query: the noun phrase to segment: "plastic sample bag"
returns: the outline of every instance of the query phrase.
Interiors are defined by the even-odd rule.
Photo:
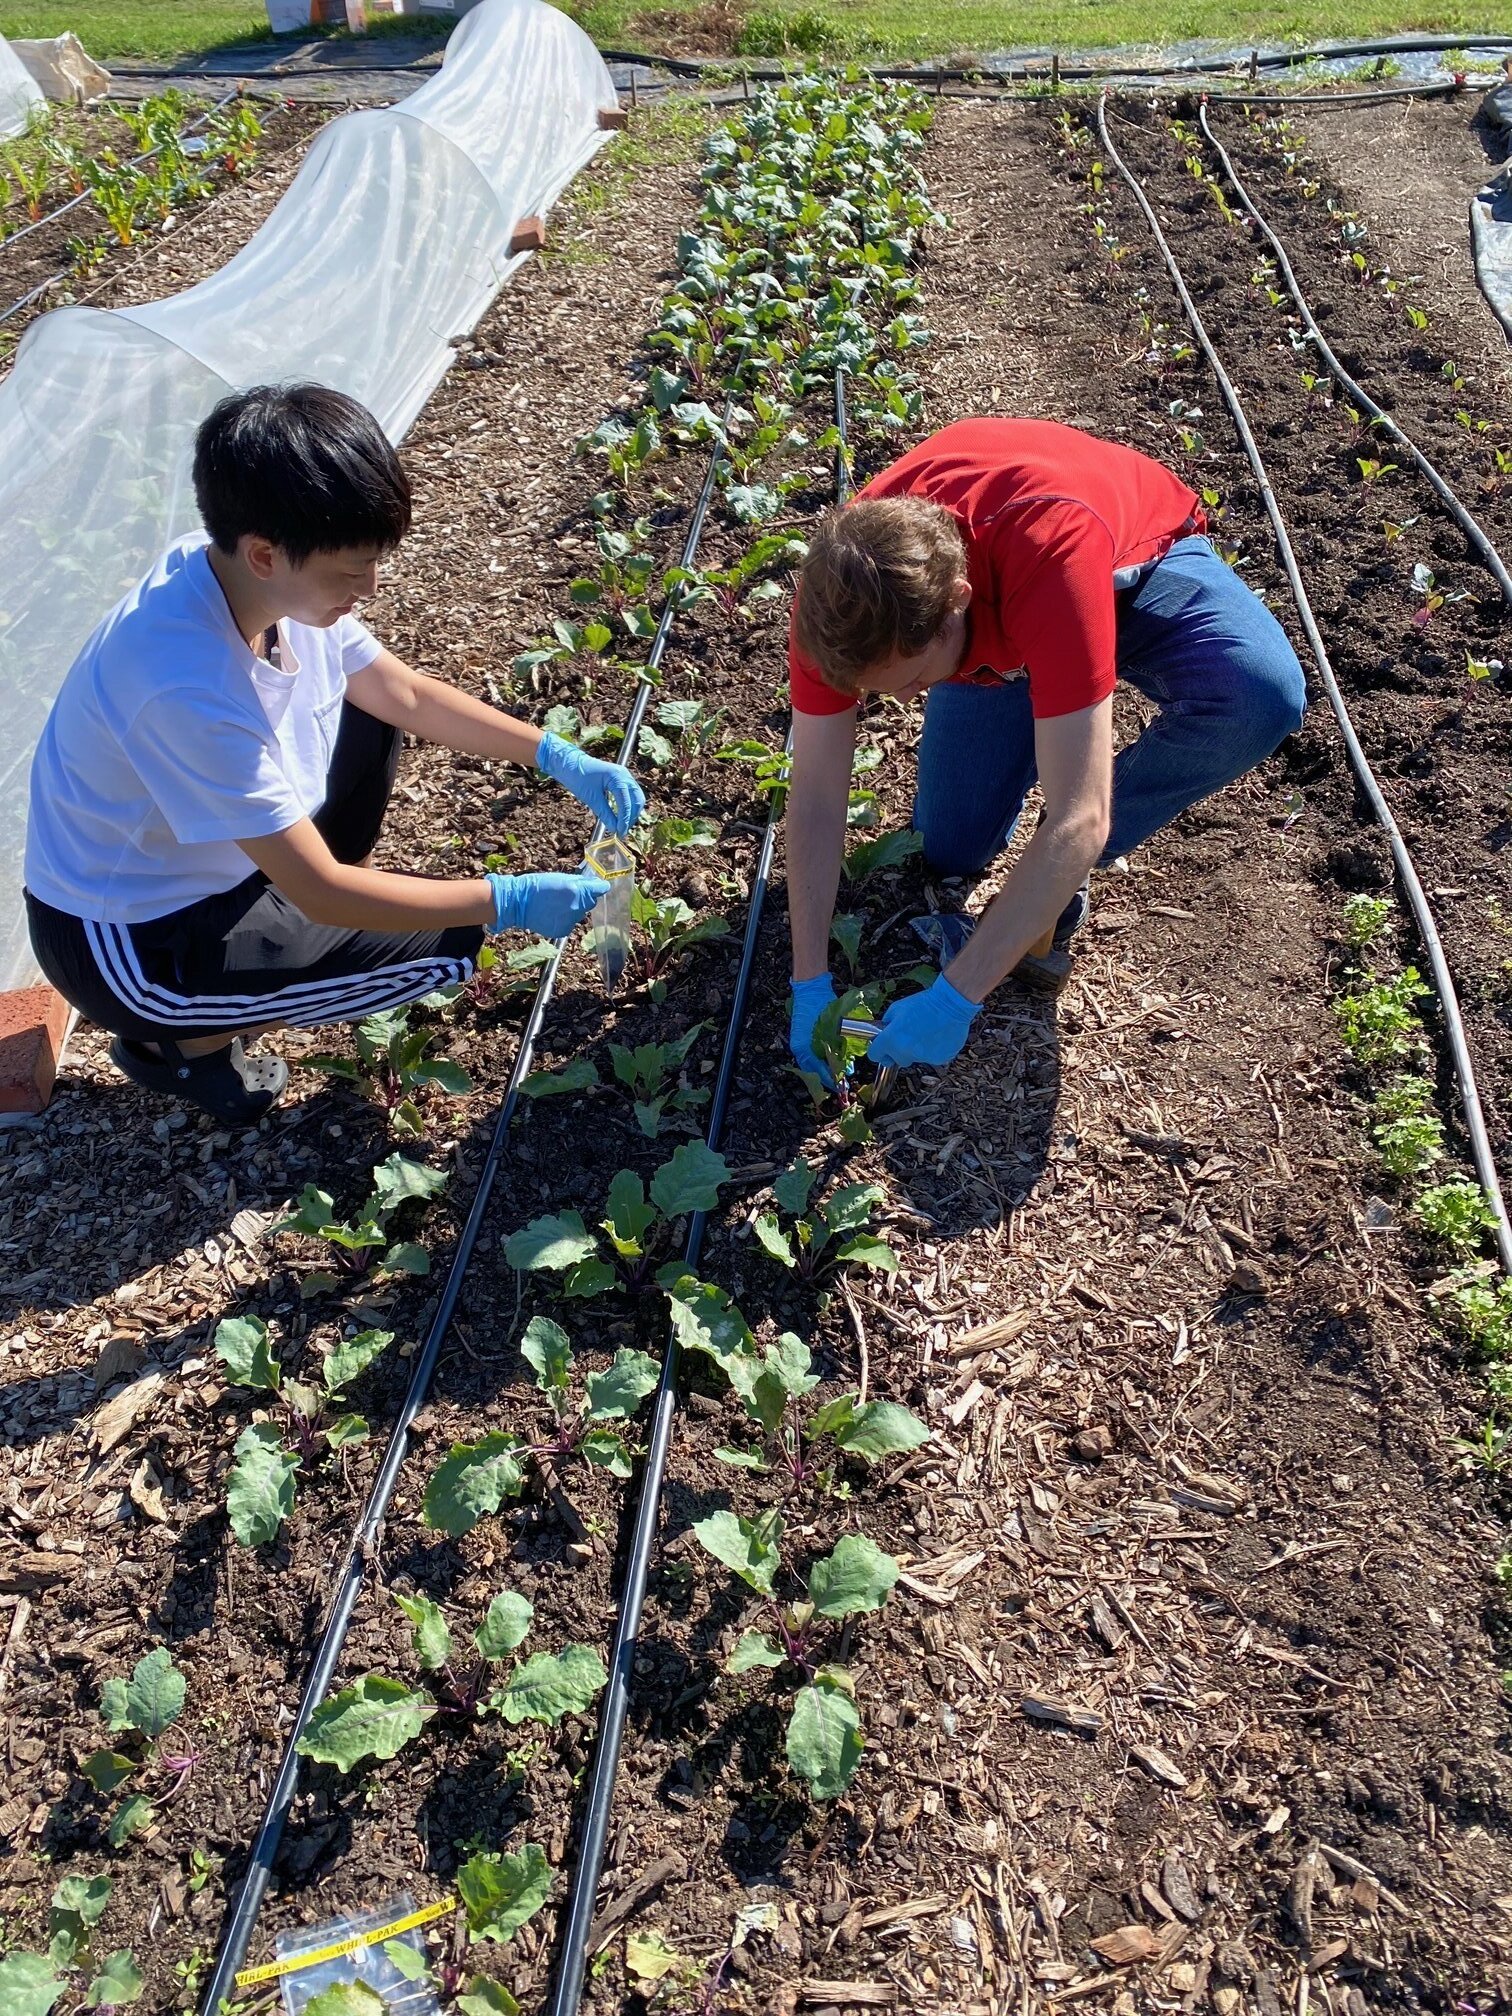
[[[508,244],[521,218],[544,213],[606,138],[596,114],[617,102],[612,81],[592,42],[567,16],[538,0],[483,0],[452,33],[442,71],[401,105],[349,114],[320,131],[291,185],[252,240],[218,271],[177,297],[128,309],[59,308],[28,328],[0,399],[0,706],[6,730],[0,761],[0,989],[24,983],[33,973],[20,902],[27,780],[33,747],[62,678],[94,627],[170,543],[197,526],[189,476],[195,426],[224,393],[271,380],[316,379],[357,397],[400,440],[453,358],[448,339],[471,330],[517,263]]]
[[[419,1930],[407,1929],[367,1942],[369,1934],[384,1933],[415,1914],[412,1897],[400,1893],[373,1910],[350,1913],[333,1921],[278,1936],[274,1950],[280,1962],[329,1953],[329,1957],[315,1959],[280,1977],[285,2016],[300,2016],[315,1998],[332,1987],[361,1983],[381,1995],[392,2016],[438,2016],[438,2004],[426,1968],[426,1948]],[[332,1947],[351,1947],[351,1951],[330,1953]]]
[[[41,108],[44,102],[43,93],[6,39],[0,36],[0,141],[24,132],[34,112]]]

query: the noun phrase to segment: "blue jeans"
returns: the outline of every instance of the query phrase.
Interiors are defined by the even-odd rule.
[[[1099,866],[1128,853],[1190,806],[1251,770],[1301,724],[1306,688],[1297,657],[1275,617],[1200,535],[1180,540],[1142,580],[1117,596],[1117,673],[1158,705],[1158,716],[1115,759],[1111,831]],[[943,875],[973,874],[983,869],[1010,837],[1037,771],[1028,679],[990,685],[940,684],[928,694],[913,821],[929,862]]]

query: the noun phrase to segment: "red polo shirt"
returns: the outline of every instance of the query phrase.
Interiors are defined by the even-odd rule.
[[[1114,594],[1179,539],[1206,527],[1197,495],[1155,460],[1056,422],[980,417],[958,422],[921,443],[862,488],[861,498],[914,496],[949,509],[963,535],[972,590],[966,652],[957,681],[982,684],[1027,676],[1036,719],[1087,709],[1110,694],[1116,682]],[[817,715],[844,712],[854,701],[830,688],[798,650],[789,626],[790,697],[795,712]]]

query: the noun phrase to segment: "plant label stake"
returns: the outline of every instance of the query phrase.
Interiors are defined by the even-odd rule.
[[[873,1084],[872,1106],[874,1111],[880,1111],[890,1095],[897,1077],[898,1068],[895,1064],[878,1067]],[[866,1017],[846,1017],[841,1019],[840,1028],[843,1035],[870,1041],[881,1032],[881,1024]]]
[[[634,857],[617,837],[609,834],[586,848],[585,864],[610,885],[590,914],[590,940],[597,955],[606,991],[613,995],[629,956],[632,900],[635,888]]]

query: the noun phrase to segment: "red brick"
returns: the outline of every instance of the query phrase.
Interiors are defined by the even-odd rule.
[[[51,987],[43,984],[0,995],[0,1113],[38,1113],[44,1109],[51,1094],[69,1017],[68,1004]]]
[[[597,113],[597,125],[601,130],[618,131],[627,129],[629,122],[629,111],[623,108],[599,107]]]
[[[509,249],[511,257],[526,252],[537,252],[543,249],[546,241],[544,224],[540,215],[531,215],[519,220],[510,242]]]

